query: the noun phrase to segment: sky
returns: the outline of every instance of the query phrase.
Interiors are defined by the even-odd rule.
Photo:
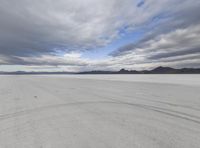
[[[103,0],[11,0],[0,0],[0,71],[74,71],[72,72],[95,70],[119,70],[123,68],[130,70],[146,70],[154,68],[158,66],[168,66],[176,68],[190,67],[195,68],[200,68],[200,0]]]

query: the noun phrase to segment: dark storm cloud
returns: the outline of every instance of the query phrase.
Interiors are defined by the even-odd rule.
[[[151,55],[153,56],[148,57],[148,59],[153,60],[157,60],[170,57],[180,56],[192,54],[200,53],[200,48],[196,48],[192,49],[190,48],[189,50],[185,50],[172,52],[168,53],[162,53],[155,55]]]

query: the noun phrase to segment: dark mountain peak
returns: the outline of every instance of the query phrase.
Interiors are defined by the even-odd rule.
[[[119,71],[120,72],[127,72],[129,70],[125,70],[124,68]]]
[[[160,67],[156,67],[155,69],[152,70],[174,70],[174,68],[168,67],[158,66]]]
[[[173,73],[177,70],[176,69],[169,67],[164,67],[160,66],[150,71],[152,73]]]

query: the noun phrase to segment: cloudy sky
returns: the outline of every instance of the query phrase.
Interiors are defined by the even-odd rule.
[[[76,71],[99,70],[118,70],[122,68],[139,70],[144,69],[150,69],[159,66],[170,66],[175,68],[188,67],[200,67],[200,0],[16,0],[0,0],[0,71],[15,71],[19,70],[34,71]]]

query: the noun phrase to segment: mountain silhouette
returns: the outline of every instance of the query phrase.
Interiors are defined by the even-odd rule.
[[[28,72],[24,71],[8,72],[0,72],[0,75],[37,75],[48,74],[46,75],[53,74],[86,74],[200,74],[200,68],[187,68],[177,69],[169,67],[164,67],[160,66],[150,70],[143,70],[139,71],[135,70],[130,70],[122,69],[118,71],[103,71],[99,70],[95,71],[75,72],[65,72],[67,71],[59,72]]]
[[[151,70],[140,70],[142,71],[130,70],[122,69],[118,71],[91,71],[77,73],[80,74],[200,74],[200,68],[187,68],[177,69],[169,67],[164,67],[161,66],[157,67]]]

